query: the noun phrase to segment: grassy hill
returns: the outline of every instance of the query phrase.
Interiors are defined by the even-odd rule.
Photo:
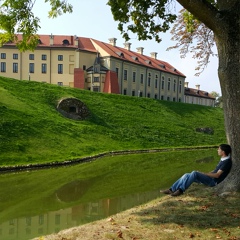
[[[181,103],[162,101],[152,99],[132,97],[120,95],[98,93],[82,90],[29,81],[22,81],[0,77],[0,166],[61,161],[98,154],[99,153],[118,150],[163,148],[170,147],[200,146],[215,145],[226,141],[222,109]],[[77,121],[65,118],[56,110],[57,102],[64,97],[75,97],[85,103],[92,114],[87,120]],[[214,130],[214,134],[195,132],[198,127],[209,127]]]

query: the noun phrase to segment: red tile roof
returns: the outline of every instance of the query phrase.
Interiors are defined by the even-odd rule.
[[[186,77],[185,75],[176,69],[171,65],[167,62],[150,57],[137,52],[134,52],[117,46],[113,46],[112,44],[102,42],[94,39],[82,37],[63,35],[53,35],[53,45],[50,45],[50,35],[39,35],[40,41],[38,47],[45,47],[58,48],[62,47],[67,48],[73,48],[85,51],[97,52],[99,50],[94,47],[93,42],[97,44],[101,48],[110,56],[124,60],[135,64],[140,65],[165,72],[168,72],[175,75]],[[74,39],[78,38],[78,46],[76,46]],[[14,46],[16,43],[8,43],[4,45],[10,45]],[[63,40],[67,40],[69,44],[63,44]],[[18,39],[21,41],[22,35],[18,35]]]
[[[205,91],[191,88],[185,87],[185,95],[191,96],[204,98],[213,99],[215,100],[215,97],[214,97],[209,93]]]
[[[171,65],[167,62],[152,58],[152,57],[141,54],[137,52],[134,52],[130,50],[116,46],[93,39],[91,39],[111,56],[131,62],[138,65],[144,65],[145,67],[154,68],[162,71],[167,72],[184,77],[186,77],[185,75],[176,69]]]

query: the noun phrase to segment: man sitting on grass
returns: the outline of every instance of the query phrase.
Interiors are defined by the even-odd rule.
[[[200,183],[211,187],[215,186],[224,180],[229,173],[231,169],[232,164],[231,157],[231,149],[230,145],[226,144],[221,144],[218,149],[218,155],[222,157],[221,158],[218,164],[215,169],[212,172],[206,173],[195,171],[190,172],[192,173],[187,173],[185,174],[174,183],[169,189],[160,191],[161,193],[168,194],[172,196],[178,196],[184,193],[190,186],[193,182]]]

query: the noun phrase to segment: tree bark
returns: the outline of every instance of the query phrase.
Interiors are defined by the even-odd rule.
[[[215,34],[215,37],[218,51],[219,61],[219,65],[218,72],[220,84],[222,92],[225,126],[227,139],[232,148],[232,156],[233,166],[231,172],[222,184],[219,185],[218,190],[223,191],[240,191],[240,2],[239,2],[232,8],[224,14],[225,27],[220,34]]]
[[[179,3],[201,21],[214,32],[218,52],[219,62],[218,74],[222,93],[225,127],[227,139],[232,148],[232,156],[233,166],[231,171],[227,178],[218,187],[219,192],[232,191],[240,191],[240,0],[234,0],[229,1],[223,0],[218,0],[216,8],[206,0],[178,0]]]

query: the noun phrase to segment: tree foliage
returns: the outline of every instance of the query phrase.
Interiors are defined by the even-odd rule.
[[[158,42],[161,42],[160,33],[165,32],[170,29],[170,24],[176,20],[176,15],[171,13],[170,8],[175,6],[170,4],[169,5],[169,0],[153,1],[155,0],[116,0],[109,0],[108,4],[111,8],[114,18],[114,20],[119,21],[118,28],[121,32],[126,40],[127,41],[130,39],[129,32],[136,33],[138,37],[138,40],[154,39]]]
[[[198,72],[195,75],[199,76],[205,68],[209,62],[209,58],[212,56],[217,56],[213,50],[215,43],[213,31],[204,24],[195,18],[191,13],[184,9],[182,9],[175,22],[171,31],[173,41],[176,41],[176,45],[168,48],[167,50],[170,50],[174,48],[180,48],[180,54],[181,58],[185,58],[187,53],[193,53],[193,58],[198,60],[197,63],[197,67],[194,69]]]
[[[40,27],[40,19],[34,15],[32,10],[36,0],[2,0],[0,3],[0,46],[7,42],[16,42],[19,49],[23,51],[28,49],[32,50],[36,48],[39,38],[37,34]],[[45,0],[45,3],[49,3],[51,7],[48,13],[49,18],[54,18],[64,13],[72,12],[72,6],[65,0]]]
[[[210,93],[214,98],[215,96],[216,101],[215,99],[215,107],[219,107],[222,108],[223,107],[222,104],[222,96],[220,96],[220,94],[214,91]]]

